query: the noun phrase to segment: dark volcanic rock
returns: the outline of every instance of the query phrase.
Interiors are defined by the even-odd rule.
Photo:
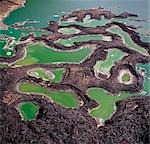
[[[2,93],[4,92],[11,81],[12,78],[10,77],[11,76],[6,73],[8,72],[2,69],[0,69],[0,100],[2,97]]]
[[[16,109],[1,103],[0,108],[1,112],[0,123],[1,121],[0,134],[0,140],[2,144],[100,144],[144,144],[148,144],[149,116],[148,109],[150,108],[149,103],[149,97],[131,97],[121,102],[117,102],[117,111],[110,120],[107,121],[104,127],[97,128],[95,122],[92,118],[81,112],[76,110],[67,110],[60,107],[54,104],[49,104],[41,100],[40,105],[40,110],[36,121],[26,122],[22,121]]]
[[[89,144],[94,143],[98,143],[98,139],[96,133],[96,124],[94,120],[90,117],[83,114],[77,111],[73,110],[67,110],[59,107],[59,106],[51,104],[47,104],[43,103],[41,106],[39,114],[36,121],[28,122],[21,121],[21,119],[16,110],[3,104],[1,106],[1,114],[2,114],[0,118],[1,123],[0,134],[0,139],[1,143],[5,144],[9,143],[14,144],[28,144],[32,143],[45,144],[62,144],[66,143],[71,144],[79,143],[83,144],[85,143]]]
[[[104,129],[106,133],[105,136],[106,138],[104,142],[106,144],[147,144],[149,143],[148,138],[149,140],[148,134],[149,136],[149,125],[150,127],[149,118],[149,111],[150,107],[149,103],[150,101],[149,97],[136,97],[132,96],[134,97],[129,97],[129,98],[120,102],[117,102],[117,111],[113,116],[111,119],[106,122],[106,127],[104,128],[102,127],[100,131],[101,132],[104,132]],[[101,134],[100,132],[100,136],[101,136]]]

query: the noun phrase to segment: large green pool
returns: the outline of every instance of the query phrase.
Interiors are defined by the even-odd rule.
[[[19,104],[19,109],[18,107],[21,116],[23,120],[28,121],[35,120],[39,111],[39,106],[38,105],[33,103],[34,102],[23,102]]]
[[[64,107],[69,108],[74,108],[78,106],[78,101],[76,97],[75,97],[73,93],[69,92],[61,91],[50,91],[42,87],[33,85],[32,84],[28,84],[24,83],[25,84],[19,84],[18,89],[20,92],[27,93],[33,93],[47,96],[48,97],[53,101],[59,104]]]
[[[73,52],[61,51],[54,50],[53,48],[47,47],[43,45],[39,44],[34,44],[34,45],[27,47],[27,54],[24,59],[19,61],[14,64],[17,65],[25,65],[38,64],[55,63],[78,63],[83,60],[90,54],[91,50],[90,48],[84,48]]]

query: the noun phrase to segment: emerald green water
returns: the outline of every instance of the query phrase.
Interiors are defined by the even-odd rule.
[[[35,120],[39,111],[39,106],[38,105],[33,103],[34,102],[22,102],[24,103],[20,103],[19,107],[19,111],[21,116],[23,119],[23,120],[28,121]]]
[[[63,78],[65,71],[64,69],[54,69],[50,71],[56,76],[51,80],[51,81],[55,83],[58,83],[62,81],[63,79]]]
[[[90,88],[89,90],[88,88],[88,93],[89,97],[93,99],[100,104],[97,108],[95,108],[90,111],[90,115],[91,115],[96,118],[101,118],[103,120],[108,120],[115,111],[115,103],[120,100],[122,100],[132,95],[131,93],[125,92],[121,92],[119,96],[113,96],[104,90],[100,88]]]
[[[69,0],[48,0],[36,0],[36,2],[35,4],[35,0],[27,0],[25,7],[18,9],[10,14],[10,16],[4,20],[5,23],[9,25],[11,25],[19,21],[24,21],[28,19],[30,19],[40,21],[40,23],[38,23],[34,24],[34,27],[43,27],[47,26],[49,20],[51,20],[58,21],[61,15],[63,15],[67,12],[70,12],[75,10],[78,8],[84,8],[84,9],[97,7],[102,5],[105,4],[109,6],[109,5],[103,2],[101,2],[98,0],[91,1],[89,0],[85,3],[85,1],[81,0],[77,1]]]
[[[116,26],[111,28],[107,31],[113,32],[111,33],[117,34],[122,37],[122,38],[124,42],[127,47],[136,51],[144,55],[150,56],[149,55],[148,53],[147,50],[140,46],[135,43],[134,42],[131,38],[130,35],[123,31],[120,27]]]
[[[144,21],[139,22],[138,20],[137,22],[135,17],[135,21],[130,20],[131,18],[122,19],[115,18],[114,17],[111,21],[115,22],[113,21],[123,23],[129,25],[138,26],[136,27],[142,26],[142,28],[136,30],[140,33],[141,40],[144,42],[150,42],[150,37],[146,36],[145,33],[146,32],[149,30],[149,25],[147,25],[148,23]]]
[[[86,0],[86,4],[84,0],[77,0],[79,1],[71,0],[36,0],[36,4],[34,0],[26,0],[25,7],[19,8],[16,10],[10,13],[10,15],[4,20],[4,24],[11,25],[17,22],[29,20],[36,20],[40,22],[34,23],[28,23],[24,25],[27,26],[32,26],[35,28],[42,28],[47,26],[50,20],[57,21],[59,20],[61,16],[78,9],[84,9],[95,8],[99,6],[101,6],[118,14],[125,11],[129,11],[137,14],[142,18],[147,19],[149,18],[148,11],[148,4],[149,4],[147,0],[140,1],[134,0],[127,2],[123,0],[110,1],[106,1],[102,0],[103,1],[97,0]],[[108,20],[103,17],[102,20],[89,20],[84,22],[83,25],[88,26],[94,27],[99,26],[97,25],[102,26],[109,22]],[[10,35],[10,31],[12,31],[11,37],[16,37],[20,31],[18,30],[12,30],[10,29],[7,31],[8,30],[1,32]],[[145,32],[149,27],[149,23],[144,23],[144,28],[146,27]],[[138,26],[140,24],[137,22],[133,22],[132,25],[134,25]],[[137,10],[132,6],[136,5]],[[142,10],[141,7],[145,7]],[[82,25],[82,22],[79,24]]]
[[[97,61],[94,67],[94,69],[96,73],[99,72],[97,73],[101,72],[100,73],[109,75],[109,73],[111,69],[114,65],[114,62],[121,60],[125,55],[125,53],[118,49],[114,49],[116,48],[108,50],[108,54],[106,60],[102,61]]]
[[[63,44],[61,45],[67,46],[71,46],[75,43],[73,42],[83,42],[93,40],[102,40],[103,38],[103,36],[99,35],[83,35],[79,36],[73,37],[69,39],[60,39],[54,42],[56,43]]]
[[[85,58],[90,54],[91,50],[90,48],[84,48],[77,51],[71,52],[61,51],[57,51],[51,48],[49,48],[43,45],[39,44],[35,44],[33,45],[28,47],[27,50],[27,55],[24,59],[19,61],[14,64],[17,65],[25,65],[38,64],[55,63],[59,62],[64,63],[64,62],[68,63],[70,62],[74,63],[78,63]]]
[[[43,88],[39,86],[37,86],[30,84],[19,84],[18,90],[21,92],[26,93],[36,93],[41,95],[45,95],[47,96],[55,102],[59,104],[64,107],[69,108],[76,108],[78,106],[78,102],[73,93],[69,92],[59,91],[61,92],[55,91],[57,92],[46,90],[48,89]]]
[[[150,63],[142,64],[143,63],[138,63],[136,66],[137,71],[140,73],[141,73],[143,69],[144,71],[144,82],[143,86],[144,86],[143,90],[141,94],[144,95],[148,95],[149,97],[150,93]]]
[[[12,57],[14,54],[13,50],[9,49],[4,49],[5,44],[6,46],[6,41],[2,41],[1,39],[0,44],[0,57],[4,57],[9,58],[7,57]]]
[[[9,27],[8,30],[2,30],[1,29],[0,34],[3,34],[13,38],[17,40],[18,40],[22,37],[28,35],[32,33],[36,36],[46,35],[50,33],[50,32],[42,30],[38,29],[40,30],[25,30],[17,29]]]

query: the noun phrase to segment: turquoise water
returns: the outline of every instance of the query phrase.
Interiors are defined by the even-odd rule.
[[[149,26],[150,18],[148,14],[148,0],[131,0],[133,1],[126,0],[128,1],[120,0],[85,0],[74,0],[27,0],[25,6],[25,7],[20,8],[10,13],[10,15],[4,20],[4,24],[11,25],[17,22],[29,20],[36,20],[39,22],[35,23],[27,23],[23,26],[28,27],[30,26],[36,28],[40,28],[47,27],[50,20],[57,21],[59,20],[62,15],[67,14],[67,12],[71,12],[78,9],[84,9],[95,8],[99,6],[104,7],[104,8],[112,11],[117,14],[119,14],[126,11],[138,14],[140,18],[145,19],[148,21],[147,23],[129,22],[128,20],[128,24],[131,25],[137,26],[141,25],[144,27],[139,30],[142,34],[141,35],[141,39],[146,42],[150,41],[150,38],[144,36],[144,33],[148,31],[149,30]],[[13,37],[17,40],[22,36],[29,34],[34,32],[36,36],[39,36],[43,34],[49,34],[47,33],[49,32],[37,30],[39,31],[26,30],[22,30],[10,28],[8,30],[0,31],[1,34],[5,34],[9,36],[9,37]],[[105,25],[108,22],[105,19],[101,21],[93,21],[90,23],[86,23],[87,26]]]
[[[36,20],[39,22],[35,23],[26,23],[25,26],[31,26],[35,28],[42,28],[48,26],[48,23],[50,20],[57,21],[61,18],[60,17],[68,12],[71,12],[78,9],[84,9],[95,8],[99,6],[105,7],[104,8],[112,11],[117,14],[127,11],[132,12],[138,14],[140,18],[144,18],[148,21],[147,23],[130,22],[127,20],[129,25],[130,24],[137,26],[141,25],[145,27],[139,30],[143,33],[147,31],[148,31],[149,27],[148,23],[150,20],[150,18],[148,15],[148,1],[146,0],[134,0],[130,1],[118,0],[112,1],[114,0],[86,0],[86,2],[83,0],[35,0],[27,0],[25,7],[20,8],[12,12],[11,13],[4,21],[5,24],[10,25],[11,25],[17,22],[29,20]],[[43,34],[47,34],[46,30],[45,32],[41,31],[23,30],[23,31],[18,29],[8,28],[10,29],[4,31],[0,31],[1,34],[5,34],[9,36],[14,37],[17,39],[24,35],[29,34],[33,32],[38,36],[42,35]],[[141,39],[145,41],[149,41],[150,40],[148,37],[144,37],[141,33],[142,38]],[[101,20],[104,22],[98,24],[102,25],[108,22],[105,20]],[[94,21],[93,20],[92,25],[97,25],[98,21]]]
[[[11,28],[10,29],[10,26],[8,30],[2,30],[1,29],[0,34],[4,34],[17,40],[23,36],[24,36],[28,35],[32,33],[36,36],[46,35],[50,33],[51,32],[49,32],[45,30],[46,31],[42,30],[44,31],[40,30],[23,30]]]
[[[35,0],[27,0],[25,7],[18,9],[11,13],[9,17],[5,19],[4,23],[10,25],[12,24],[19,21],[23,21],[29,19],[34,19],[40,21],[40,23],[38,23],[34,24],[34,27],[42,27],[47,26],[47,24],[49,20],[53,20],[58,21],[59,17],[65,13],[62,12],[71,12],[79,8],[82,9],[97,8],[95,7],[101,6],[116,13],[118,13],[126,11],[133,12],[139,14],[140,17],[147,19],[149,18],[150,21],[150,19],[148,15],[148,1],[146,0],[131,0],[133,1],[125,0],[127,1],[121,0],[86,0],[86,3],[85,0]]]
[[[143,63],[138,63],[136,66],[137,71],[140,73],[143,71],[141,70],[145,70],[143,72],[144,78],[144,82],[143,86],[144,86],[143,90],[141,94],[146,95],[150,95],[150,63],[142,64]]]

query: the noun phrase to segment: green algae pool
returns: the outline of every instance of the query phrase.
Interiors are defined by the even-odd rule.
[[[114,49],[116,48],[108,50],[108,54],[106,60],[102,61],[97,61],[94,67],[95,72],[97,73],[101,72],[99,73],[106,74],[108,77],[109,75],[109,73],[111,69],[114,65],[114,62],[121,60],[126,54],[120,50],[118,49]]]
[[[94,40],[103,40],[103,36],[101,35],[79,35],[81,36],[76,36],[69,39],[60,39],[54,42],[56,43],[63,44],[61,45],[67,46],[71,46],[76,42],[84,42]]]
[[[93,99],[100,104],[97,108],[95,108],[90,111],[90,115],[94,116],[93,117],[102,119],[103,121],[108,120],[115,111],[115,103],[120,100],[122,100],[132,95],[133,95],[133,94],[126,92],[121,92],[119,96],[114,96],[110,94],[106,91],[104,89],[98,88],[92,88],[88,89],[88,94],[91,99]]]
[[[75,51],[67,52],[69,51],[58,51],[54,49],[47,47],[41,44],[34,44],[34,45],[27,47],[27,54],[24,59],[20,60],[14,64],[17,65],[24,65],[39,64],[56,63],[78,63],[83,60],[91,53],[91,49],[89,48],[83,48],[79,50]]]
[[[20,92],[27,93],[31,93],[36,94],[45,95],[51,99],[53,101],[57,103],[66,108],[76,108],[78,105],[78,101],[74,94],[70,92],[58,91],[50,91],[40,86],[37,86],[32,84],[22,83],[24,84],[20,84],[18,85],[18,89]]]
[[[64,69],[52,69],[51,71],[55,76],[51,81],[55,83],[58,83],[62,81],[63,79],[63,78],[65,71]]]
[[[134,42],[128,33],[124,32],[120,27],[116,26],[113,27],[111,27],[111,28],[107,30],[115,34],[119,34],[118,35],[122,37],[120,38],[122,38],[124,42],[127,47],[136,51],[144,55],[149,56],[149,55],[146,49],[145,49]]]
[[[39,111],[39,106],[38,105],[33,103],[34,102],[23,102],[19,104],[19,112],[21,116],[24,121],[29,121],[36,120],[37,115]]]

